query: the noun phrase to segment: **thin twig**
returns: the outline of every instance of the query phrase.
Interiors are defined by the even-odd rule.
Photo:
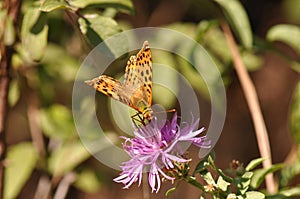
[[[29,125],[32,141],[35,148],[38,152],[38,153],[41,158],[45,157],[46,153],[45,148],[45,143],[44,143],[42,131],[40,127],[40,117],[38,107],[38,101],[36,97],[33,94],[28,97],[27,102],[28,107],[27,109],[27,113]]]
[[[39,178],[38,186],[37,187],[37,191],[35,193],[34,199],[48,199],[50,198],[51,188],[51,182],[48,177],[49,176],[43,175]]]
[[[143,173],[142,183],[143,195],[143,199],[148,199],[150,198],[150,194],[149,194],[150,192],[148,182],[148,177],[147,173]]]
[[[76,176],[75,173],[71,173],[73,172],[66,174],[60,182],[57,188],[57,190],[53,198],[54,199],[62,199],[66,198],[66,196],[70,187],[71,184],[76,180]]]
[[[223,30],[229,47],[233,57],[234,66],[241,84],[246,100],[248,104],[254,125],[255,130],[258,144],[260,153],[262,157],[268,158],[263,162],[263,168],[270,168],[272,165],[271,153],[270,149],[270,145],[267,131],[263,117],[258,100],[257,94],[253,83],[252,82],[238,51],[237,45],[234,39],[231,31],[228,25],[225,21],[221,21],[221,26]],[[266,186],[269,193],[275,193],[276,189],[274,181],[274,177],[272,173],[266,176]]]

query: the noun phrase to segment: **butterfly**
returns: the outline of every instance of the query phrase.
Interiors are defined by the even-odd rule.
[[[123,103],[136,110],[138,113],[131,118],[138,115],[142,123],[147,119],[149,123],[152,118],[153,112],[151,108],[152,102],[152,58],[151,51],[149,45],[147,41],[145,41],[141,49],[135,56],[131,56],[127,62],[127,65],[125,71],[125,75],[124,82],[121,82],[111,77],[104,75],[102,75],[94,79],[85,81],[85,83],[91,86],[98,91],[114,99]],[[139,114],[143,117],[141,118]]]

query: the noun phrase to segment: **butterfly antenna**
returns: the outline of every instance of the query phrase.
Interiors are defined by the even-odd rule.
[[[155,112],[156,116],[158,114],[168,113],[171,113],[176,112],[176,109],[168,109],[170,110],[162,111]]]

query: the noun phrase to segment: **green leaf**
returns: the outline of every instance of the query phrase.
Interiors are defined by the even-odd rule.
[[[15,79],[11,81],[10,84],[8,96],[8,101],[10,106],[12,107],[16,104],[20,97],[20,89],[18,83],[19,82]]]
[[[156,57],[156,62],[162,65],[155,68],[153,76],[154,77],[153,81],[158,83],[153,86],[153,93],[154,101],[167,109],[170,109],[174,107],[176,102],[176,95],[177,97],[179,91],[178,88],[178,81],[177,72],[172,66],[176,66],[176,63],[173,58],[173,57],[170,53],[159,51],[160,52],[154,51],[153,52],[153,57]],[[161,85],[168,85],[168,89],[164,86]]]
[[[4,17],[6,17],[4,32],[4,43],[8,46],[13,45],[15,41],[16,34],[15,29],[13,23],[13,19],[12,21],[11,16],[5,16],[7,15],[3,16]],[[0,19],[0,23],[1,22],[4,20]],[[3,24],[5,23],[1,23],[1,25]],[[2,11],[1,14],[2,15]],[[0,17],[2,18],[2,16]]]
[[[297,72],[300,73],[300,63],[295,61],[290,60],[290,64],[289,62],[291,68]]]
[[[210,96],[208,91],[206,83],[199,73],[192,67],[190,63],[189,63],[185,60],[184,59],[179,57],[180,58],[177,58],[179,64],[178,66],[181,73],[182,74],[188,79],[194,89],[201,93],[204,98],[209,99]]]
[[[258,169],[254,171],[253,172],[254,175],[253,176],[251,180],[251,187],[255,189],[257,189],[261,184],[264,180],[266,175],[270,173],[272,173],[280,169],[285,165],[283,164],[275,164],[277,165],[272,165],[270,168],[266,169]]]
[[[231,193],[229,194],[228,194],[226,199],[236,199],[237,198],[236,194],[232,193]]]
[[[84,147],[81,143],[81,142],[77,141],[79,142],[65,144],[60,148],[56,149],[50,156],[48,166],[49,164],[49,170],[53,175],[54,177],[63,175],[64,174],[72,170],[76,167],[81,163],[90,157],[91,155]]]
[[[207,155],[207,157],[200,161],[197,165],[193,173],[193,176],[198,173],[200,173],[207,170],[207,168],[210,164],[207,158],[209,157]]]
[[[217,179],[217,184],[218,188],[225,192],[226,190],[227,192],[228,187],[230,184],[230,183],[226,181],[221,177],[223,176],[219,176],[218,181]]]
[[[268,32],[266,38],[267,36],[267,40],[272,41],[279,41],[285,43],[291,47],[299,54],[300,54],[300,27],[294,25],[284,24],[279,24],[281,25],[276,25],[271,28]]]
[[[252,170],[259,165],[265,160],[267,159],[265,158],[258,158],[253,160],[246,166],[245,170],[248,171]]]
[[[119,10],[130,14],[134,14],[134,8],[132,3],[131,0],[74,0],[69,2],[72,5],[79,8],[92,7],[100,7],[104,8],[111,7]]]
[[[251,179],[253,175],[253,172],[246,172],[238,179],[234,179],[236,180],[235,184],[236,184],[239,190],[237,191],[243,195],[245,194],[248,189],[250,185]]]
[[[181,32],[182,33],[190,37],[194,38],[196,35],[196,30],[197,28],[194,23],[190,23],[184,22],[185,23],[179,22],[181,23],[175,23],[169,24],[163,27],[170,29]]]
[[[282,199],[283,198],[292,197],[296,196],[300,196],[300,188],[299,186],[297,187],[291,188],[283,190],[280,191],[278,195],[280,195]]]
[[[101,183],[99,178],[96,174],[96,172],[90,169],[84,169],[84,170],[77,174],[76,176],[76,180],[74,184],[75,186],[85,192],[90,193],[94,193],[100,189]]]
[[[300,149],[299,147],[297,152],[294,152],[298,154],[297,155],[293,161],[288,165],[285,166],[282,170],[280,174],[279,185],[279,187],[283,187],[287,186],[292,179],[300,174],[300,158],[299,153],[300,155]]]
[[[166,191],[165,196],[168,197],[169,197],[171,193],[173,193],[176,189],[176,187],[172,187],[174,188],[170,188],[170,189]]]
[[[245,65],[248,71],[253,71],[257,70],[262,67],[263,63],[263,59],[259,55],[253,54],[255,53],[250,51],[246,50],[248,51],[243,51],[241,54],[243,62]]]
[[[43,56],[42,64],[46,66],[45,69],[53,78],[55,78],[59,77],[68,82],[73,82],[76,76],[78,69],[80,65],[79,61],[77,60],[73,57],[68,54],[65,48],[65,47],[50,43],[47,46],[44,57]],[[63,59],[57,59],[57,57],[63,57]]]
[[[200,32],[197,34],[203,34],[201,40],[201,44],[223,63],[226,65],[230,64],[232,61],[232,55],[230,51],[226,40],[224,34],[219,28],[214,25],[210,25],[208,31],[207,29],[205,33],[201,33],[203,28],[202,26],[206,26],[207,21],[201,22],[200,22],[198,26]]]
[[[41,124],[44,134],[48,136],[48,137],[55,138],[61,140],[66,140],[75,139],[73,138],[77,136],[76,132],[71,111],[64,106],[56,104],[55,104],[50,107],[51,108],[45,109],[44,109],[40,112],[41,116]]]
[[[1,7],[2,5],[0,4],[0,37],[3,38],[4,38],[4,43],[8,46],[13,45],[13,44],[15,41],[16,34],[14,26],[13,21],[10,15],[7,15],[7,10],[3,9],[1,9],[3,7]]]
[[[252,46],[253,41],[253,37],[249,21],[247,14],[240,1],[236,0],[213,0],[216,2],[221,6],[223,10],[225,15],[229,21],[235,33],[240,40],[240,41],[245,48],[251,48]]]
[[[80,29],[83,34],[85,34],[89,41],[89,42],[92,46],[96,46],[107,38],[121,32],[121,28],[120,27],[115,20],[109,17],[102,16],[95,14],[87,14],[83,16],[86,18],[80,18],[79,17],[78,22],[80,26]],[[107,46],[110,47],[112,46]],[[127,46],[122,46],[125,47]],[[109,49],[112,50],[114,49]]]
[[[74,8],[73,8],[66,3],[66,1],[54,0],[43,0],[41,4],[39,10],[45,12],[49,12],[60,9],[73,9],[74,11]]]
[[[25,143],[20,143],[9,147],[8,150],[6,161],[7,161],[7,166],[5,170],[4,179],[4,198],[17,198],[18,195],[24,185],[30,176],[35,166],[38,159],[38,155],[34,148],[32,144],[24,142]]]
[[[262,193],[257,191],[248,191],[250,192],[246,192],[246,199],[264,199],[265,197],[266,196]]]
[[[48,30],[48,26],[46,22],[46,15],[42,13],[41,12],[38,7],[29,7],[26,11],[22,22],[21,33],[21,37],[22,45],[27,55],[30,59],[34,61],[38,61],[41,60],[47,45]]]
[[[216,185],[215,181],[212,176],[212,174],[208,171],[204,172],[203,173],[202,171],[201,176],[205,181],[206,183],[210,185],[214,185],[215,186]]]
[[[296,88],[295,88],[292,100],[292,102],[289,113],[289,124],[291,133],[294,141],[299,145],[300,143],[300,80],[297,84]]]
[[[299,13],[300,7],[300,0],[284,0],[282,3],[282,8],[283,14],[289,23],[296,24],[300,23],[299,22],[300,16],[300,11]]]

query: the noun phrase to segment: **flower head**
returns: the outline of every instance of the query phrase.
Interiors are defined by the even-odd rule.
[[[173,118],[171,121],[167,120],[160,124],[155,117],[153,119],[149,124],[135,129],[134,133],[135,137],[133,138],[122,137],[126,140],[123,145],[124,150],[128,153],[131,158],[129,161],[123,163],[122,167],[122,172],[119,177],[114,179],[115,182],[123,183],[126,186],[123,188],[128,188],[135,182],[137,181],[140,186],[143,172],[149,172],[148,179],[152,192],[158,192],[161,185],[161,177],[162,177],[168,180],[172,180],[176,179],[163,171],[163,168],[168,169],[174,169],[174,162],[186,162],[190,161],[181,157],[181,155],[185,152],[180,143],[187,142],[202,148],[210,148],[210,140],[208,140],[206,136],[196,137],[204,131],[204,128],[194,131],[199,121],[198,119],[190,125],[186,124],[182,129],[177,123],[177,114],[175,113]]]

